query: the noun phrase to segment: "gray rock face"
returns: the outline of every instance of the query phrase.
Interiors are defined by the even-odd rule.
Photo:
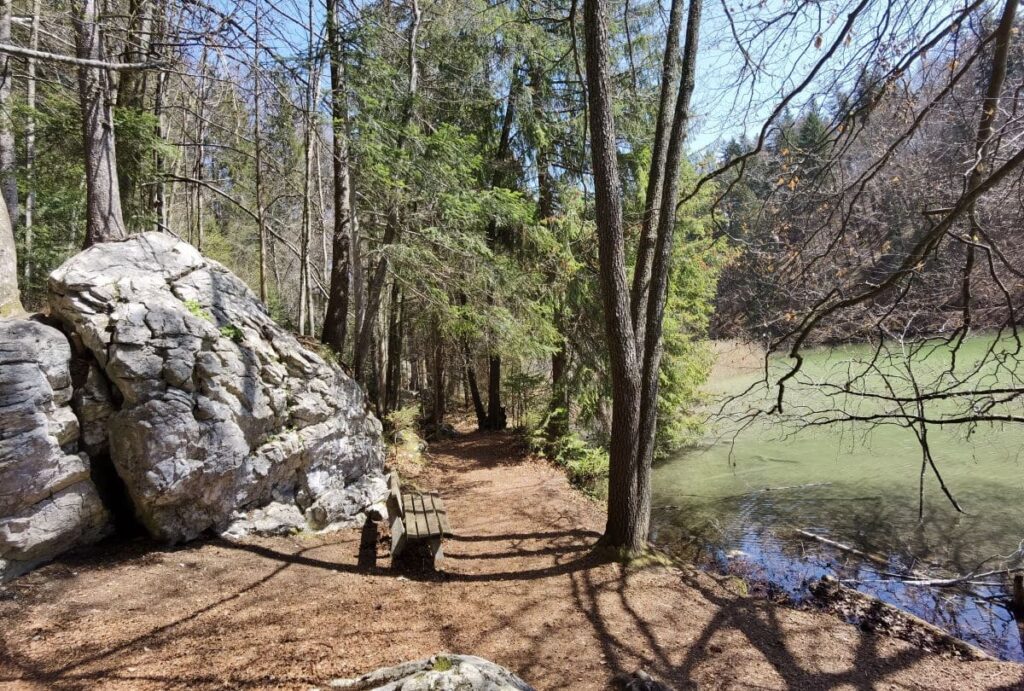
[[[88,457],[78,452],[79,424],[69,405],[72,395],[72,384],[69,370],[70,348],[68,341],[60,331],[37,322],[20,319],[0,320],[0,580],[11,578],[76,545],[96,541],[109,529],[109,517],[90,478]]]
[[[532,687],[503,667],[476,656],[440,654],[423,660],[403,663],[393,667],[383,668],[354,679],[332,681],[328,686],[333,689],[344,689],[351,691],[532,691]]]
[[[294,504],[304,513],[326,495],[346,494],[346,487],[384,464],[380,423],[366,411],[362,391],[339,367],[306,348],[275,323],[245,284],[220,264],[204,258],[189,245],[159,233],[145,233],[123,242],[97,245],[72,258],[50,276],[50,309],[96,359],[112,390],[104,393],[101,378],[75,402],[89,427],[87,439],[91,449],[108,444],[111,458],[135,505],[137,515],[153,536],[171,541],[188,540],[209,529],[223,530],[242,513],[259,509],[273,500]],[[342,512],[359,511],[358,502],[330,502]],[[352,517],[326,513],[322,519],[329,523]]]

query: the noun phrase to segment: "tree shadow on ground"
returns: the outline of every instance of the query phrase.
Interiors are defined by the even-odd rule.
[[[905,648],[888,656],[880,654],[878,637],[873,635],[857,636],[853,658],[842,671],[832,672],[809,669],[789,650],[789,639],[795,634],[781,623],[779,605],[730,594],[722,586],[710,587],[704,579],[683,573],[682,581],[715,607],[715,613],[688,647],[681,659],[674,655],[678,651],[670,646],[671,641],[662,640],[650,623],[631,603],[626,587],[630,576],[624,567],[620,567],[619,577],[611,583],[596,583],[586,571],[573,574],[573,594],[579,608],[585,612],[613,672],[620,676],[635,671],[627,668],[626,658],[646,660],[645,671],[679,689],[698,688],[698,667],[721,657],[725,650],[713,641],[717,633],[739,632],[752,651],[757,651],[778,674],[787,689],[829,689],[838,688],[875,689],[889,677],[912,666],[932,653],[918,648]],[[628,637],[609,628],[604,610],[609,607],[607,594],[616,594],[616,605],[629,615],[634,635]],[[774,686],[772,681],[765,679],[766,686]]]

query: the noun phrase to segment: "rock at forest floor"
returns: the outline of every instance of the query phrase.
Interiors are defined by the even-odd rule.
[[[206,530],[244,529],[240,519],[282,531],[301,514],[308,523],[313,508],[319,527],[350,520],[371,502],[355,481],[383,468],[381,425],[366,409],[361,389],[339,366],[305,347],[272,320],[262,304],[240,279],[187,244],[160,233],[144,233],[123,242],[99,244],[70,259],[49,277],[50,310],[92,356],[109,385],[110,401],[104,401],[104,386],[98,381],[83,397],[89,422],[100,420],[100,431],[90,427],[87,439],[91,448],[109,448],[110,457],[129,494],[139,520],[155,538],[176,542],[195,538]],[[296,508],[269,505],[273,501]]]
[[[506,669],[496,664],[475,656],[440,654],[426,659],[404,663],[391,667],[379,669],[355,679],[338,679],[329,683],[329,688],[358,691],[533,691],[529,685]]]
[[[90,477],[89,459],[79,451],[79,423],[71,408],[72,382],[69,367],[71,353],[68,341],[60,331],[38,322],[25,319],[0,319],[0,581],[16,576],[76,545],[95,542],[110,530],[109,516]]]

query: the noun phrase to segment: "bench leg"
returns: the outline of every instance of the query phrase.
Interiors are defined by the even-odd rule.
[[[392,519],[390,528],[391,532],[391,555],[392,563],[400,555],[404,548],[406,543],[406,533],[402,519],[400,517],[394,516]]]
[[[433,556],[433,564],[435,572],[443,570],[443,560],[444,556],[440,537],[434,538],[429,541],[429,545]]]

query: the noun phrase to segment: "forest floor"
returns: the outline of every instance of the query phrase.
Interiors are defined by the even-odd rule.
[[[674,688],[1023,689],[1024,665],[946,659],[898,640],[867,634],[828,615],[802,612],[744,596],[706,573],[659,566],[631,569],[590,556],[602,524],[602,507],[571,488],[560,470],[516,452],[512,436],[469,434],[430,447],[429,461],[409,483],[442,491],[456,534],[445,541],[446,573],[435,574],[415,563],[402,570],[390,569],[386,540],[368,529],[318,537],[264,538],[237,544],[216,540],[166,550],[144,540],[114,542],[82,555],[66,557],[11,584],[0,596],[0,687],[23,689],[220,689],[273,688],[303,689],[442,651],[480,655],[509,668],[538,689],[604,689],[617,673],[642,669]]]

